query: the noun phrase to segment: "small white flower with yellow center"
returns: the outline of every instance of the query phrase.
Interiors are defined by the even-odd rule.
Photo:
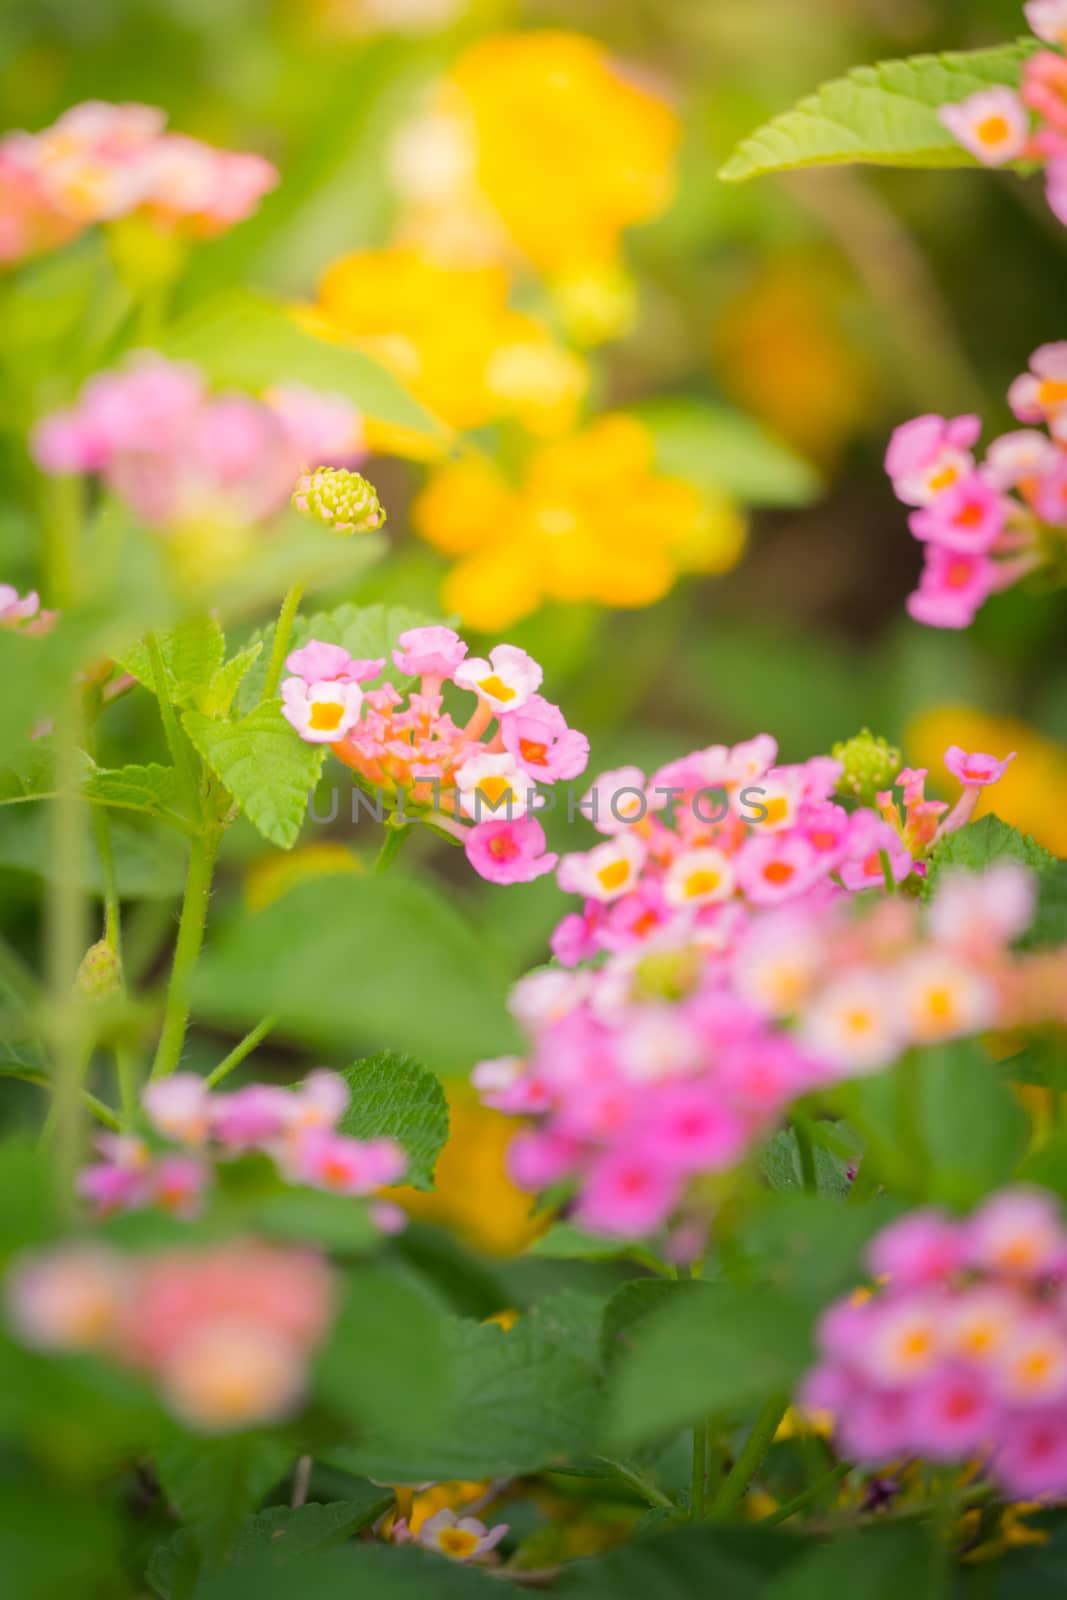
[[[663,809],[667,803],[667,797],[649,788],[648,778],[640,767],[626,766],[601,773],[587,791],[581,803],[581,808],[589,817],[595,829],[604,835],[614,835],[640,823],[653,811]]]
[[[477,693],[495,712],[512,712],[521,708],[539,688],[543,679],[543,669],[524,650],[502,643],[491,650],[489,659],[475,658],[463,661],[455,670],[454,681],[459,686]]]
[[[895,1019],[893,996],[886,984],[874,973],[861,969],[844,975],[831,982],[807,1010],[801,1031],[804,1044],[818,1057],[844,1070],[860,1074],[879,1070],[900,1052],[901,1042]]]
[[[822,967],[824,955],[807,919],[784,916],[771,923],[753,925],[751,936],[744,940],[733,963],[734,981],[740,995],[760,1010],[776,1016],[788,1016],[798,1012],[811,993]]]
[[[607,840],[589,852],[570,854],[563,857],[558,870],[557,881],[564,891],[581,895],[585,898],[608,902],[621,898],[636,886],[646,859],[646,849],[631,833]]]
[[[459,1518],[454,1510],[444,1508],[422,1524],[416,1536],[417,1542],[457,1562],[468,1562],[493,1550],[509,1531],[509,1524],[500,1524],[490,1530],[477,1519],[470,1517]]]
[[[1061,1400],[1067,1391],[1067,1347],[1062,1330],[1056,1322],[1038,1315],[1017,1329],[1007,1342],[994,1364],[997,1386],[1003,1398],[1020,1405],[1042,1405]]]
[[[1027,21],[1033,33],[1047,43],[1067,48],[1067,0],[1027,0],[1024,9]]]
[[[988,984],[967,964],[947,953],[929,949],[904,963],[898,972],[894,986],[902,1025],[911,1040],[918,1043],[931,1043],[978,1031],[992,1023],[995,1010],[995,998]]]
[[[999,166],[1023,156],[1030,139],[1030,115],[1018,94],[1006,87],[995,87],[975,94],[959,104],[942,106],[938,112],[939,119],[960,144],[986,166]]]
[[[783,831],[795,823],[801,800],[801,786],[797,780],[778,776],[772,773],[742,783],[730,793],[730,804],[740,818],[762,834]]]
[[[924,1305],[910,1300],[897,1306],[889,1305],[880,1309],[863,1349],[857,1353],[864,1366],[878,1381],[891,1387],[913,1384],[929,1374],[940,1359],[943,1351],[943,1335],[940,1305]]]
[[[705,1053],[697,1036],[671,1006],[662,1006],[639,1013],[619,1040],[619,1060],[625,1076],[634,1082],[647,1083],[663,1082],[690,1075],[700,1069],[705,1059]]]
[[[545,968],[531,972],[517,981],[510,992],[507,1004],[509,1012],[525,1030],[532,1032],[548,1023],[560,1020],[581,1003],[593,986],[588,972],[558,968]]]
[[[289,677],[282,683],[282,714],[307,743],[337,743],[344,739],[359,720],[363,697],[362,689],[358,683],[329,680],[308,684],[302,677]]]
[[[525,815],[531,790],[531,780],[519,767],[510,753],[475,756],[457,768],[455,776],[462,812],[476,822],[498,819],[512,820]]]
[[[699,906],[719,902],[730,898],[735,886],[735,873],[729,857],[722,851],[712,846],[685,852],[672,863],[665,877],[663,892],[667,903],[674,907]]]
[[[163,1365],[160,1376],[163,1395],[174,1415],[198,1432],[221,1433],[291,1416],[304,1394],[306,1382],[305,1362],[292,1343],[271,1329],[236,1320],[207,1323],[181,1340]]]

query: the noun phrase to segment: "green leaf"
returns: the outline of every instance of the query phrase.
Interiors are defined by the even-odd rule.
[[[381,1236],[371,1219],[367,1206],[355,1198],[309,1189],[288,1189],[283,1192],[269,1196],[253,1207],[249,1220],[256,1228],[274,1237],[299,1243],[313,1242],[325,1249],[347,1255],[368,1253],[379,1245]]]
[[[406,607],[381,604],[361,606],[346,602],[333,610],[298,616],[293,627],[291,649],[295,650],[314,640],[343,646],[355,659],[384,659],[385,665],[382,676],[400,686],[409,682],[393,665],[392,654],[401,633],[411,628],[427,625],[434,620],[423,613]],[[265,677],[269,643],[273,640],[273,624],[260,635],[264,658],[243,683],[238,702],[240,710],[248,709],[258,700]]]
[[[278,701],[266,702],[235,723],[214,720],[200,712],[188,711],[182,717],[183,726],[195,748],[240,806],[253,825],[269,841],[287,850],[295,843],[306,815],[308,796],[319,779],[325,758],[325,747],[304,742],[284,718]]]
[[[430,886],[394,872],[384,877],[323,878],[299,885],[255,917],[243,915],[218,930],[194,980],[195,1003],[201,1017],[240,1029],[253,1027],[268,1011],[281,1014],[281,1027],[324,1049],[350,1052],[355,1040],[372,1049],[388,1046],[410,1053],[436,1071],[467,1070],[474,1059],[513,1051],[518,1041],[505,1007],[506,982],[493,957],[455,907]]]
[[[256,294],[234,290],[197,307],[169,330],[163,344],[168,355],[197,362],[215,382],[262,391],[276,384],[300,383],[325,392],[344,394],[366,417],[444,438],[443,426],[411,398],[391,373],[364,353],[322,340],[300,326],[290,306]]]
[[[124,1586],[121,1568],[122,1532],[114,1497],[90,1493],[76,1486],[68,1486],[60,1474],[50,1477],[31,1469],[13,1453],[0,1475],[3,1514],[0,1518],[0,1568],[4,1592],[14,1600],[55,1600],[58,1595],[78,1595],[90,1600],[123,1593]]]
[[[120,896],[125,899],[166,899],[181,893],[186,875],[185,847],[175,834],[155,826],[139,826],[120,815],[111,821],[111,844]],[[56,872],[51,821],[46,805],[26,804],[0,809],[0,866],[51,882]],[[82,880],[84,890],[102,898],[104,891],[104,875],[94,839],[90,839]]]
[[[203,1577],[197,1585],[192,1600],[491,1600],[500,1598],[500,1581],[474,1567],[460,1565],[417,1547],[398,1547],[380,1543],[366,1543],[328,1552],[301,1563],[298,1581],[290,1567],[277,1568],[265,1555],[243,1566]]]
[[[388,1051],[357,1062],[343,1073],[353,1097],[340,1123],[340,1132],[361,1139],[389,1137],[404,1147],[409,1163],[403,1182],[423,1190],[432,1189],[435,1163],[449,1136],[449,1110],[439,1079],[414,1059]]]
[[[163,815],[174,807],[177,793],[176,773],[172,767],[152,764],[144,766],[130,765],[116,769],[107,769],[93,765],[83,783],[83,792],[88,799],[117,807],[141,810],[157,815]]]
[[[263,649],[262,640],[255,640],[220,667],[199,699],[199,708],[211,716],[228,716],[234,698],[244,679],[256,663]]]
[[[692,1292],[700,1280],[688,1279],[674,1280],[658,1278],[634,1279],[624,1284],[612,1295],[604,1309],[600,1340],[601,1360],[606,1370],[634,1346],[636,1331],[648,1317],[678,1303]]]
[[[845,1533],[833,1541],[815,1546],[791,1565],[762,1591],[765,1600],[824,1600],[827,1595],[848,1595],[850,1600],[886,1600],[887,1596],[922,1595],[949,1592],[935,1581],[934,1560],[948,1562],[948,1552],[931,1552],[930,1531],[913,1523]]]
[[[207,614],[195,616],[159,634],[157,639],[171,697],[177,704],[190,703],[197,690],[210,684],[224,661],[225,639],[221,628],[215,618]],[[117,658],[119,665],[154,694],[155,686],[150,654],[144,640],[138,640],[120,652]]]
[[[991,49],[920,56],[856,68],[844,78],[829,82],[786,114],[780,115],[744,140],[719,173],[730,183],[795,168],[858,162],[892,166],[944,168],[975,166],[976,162],[949,133],[937,116],[938,107],[963,101],[973,93],[997,85],[1018,85],[1022,63],[1039,47],[1033,39]]]
[[[944,837],[934,848],[929,858],[924,899],[934,892],[941,871],[952,869],[979,873],[1000,862],[1017,863],[1041,872],[1053,864],[1057,858],[1028,835],[1023,834],[994,815],[989,814]]]
[[[551,1299],[519,1319],[508,1331],[496,1324],[452,1323],[453,1397],[446,1419],[436,1432],[422,1436],[415,1449],[398,1459],[367,1443],[331,1453],[327,1459],[347,1469],[390,1481],[469,1479],[518,1476],[589,1452],[599,1422],[602,1399],[599,1368],[590,1351],[600,1310],[590,1297],[568,1297],[559,1306]],[[574,1298],[588,1302],[576,1308]]]
[[[792,1127],[781,1130],[766,1145],[760,1157],[760,1173],[767,1185],[774,1191],[799,1192],[804,1189],[796,1133]],[[845,1196],[851,1188],[847,1175],[847,1162],[816,1142],[813,1149],[819,1193]]]
[[[245,1433],[226,1438],[192,1438],[172,1428],[154,1452],[154,1463],[163,1493],[182,1518],[207,1560],[217,1559],[231,1543],[246,1516],[282,1477],[292,1460],[292,1449],[266,1433]]]
[[[657,465],[666,473],[682,477],[710,490],[729,493],[744,505],[763,507],[800,507],[813,503],[821,489],[820,477],[813,467],[756,421],[726,406],[691,397],[666,397],[638,406],[636,414],[648,425],[654,435]]]
[[[1034,920],[1021,943],[1026,950],[1067,943],[1067,862],[1056,860],[1041,871],[1038,888],[1038,902]]]
[[[639,1247],[624,1240],[588,1233],[566,1220],[554,1223],[527,1248],[525,1255],[562,1260],[604,1261],[622,1259],[632,1254],[641,1255]]]
[[[917,1118],[926,1171],[926,1199],[962,1208],[975,1204],[991,1191],[1012,1178],[1030,1140],[1027,1114],[1009,1088],[1000,1069],[976,1041],[960,1041],[923,1052],[917,1065]]]
[[[570,1564],[551,1592],[575,1600],[694,1600],[698,1597],[719,1600],[759,1600],[769,1592],[768,1582],[804,1548],[789,1536],[741,1527],[688,1527],[635,1540],[607,1554]]]
[[[773,1289],[741,1287],[718,1282],[697,1284],[694,1291],[646,1319],[634,1336],[633,1348],[616,1362],[611,1429],[621,1443],[635,1443],[714,1412],[736,1415],[759,1405],[778,1392],[788,1392],[806,1364],[809,1356],[809,1315],[792,1300]]]
[[[747,1220],[739,1236],[743,1254],[752,1263],[760,1281],[789,1298],[790,1302],[815,1314],[829,1301],[852,1287],[862,1275],[862,1253],[869,1240],[898,1214],[898,1202],[881,1196],[862,1205],[845,1204],[839,1197],[801,1193],[768,1195]]]

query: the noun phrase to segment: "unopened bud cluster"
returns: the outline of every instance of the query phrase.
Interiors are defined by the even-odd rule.
[[[832,750],[832,757],[841,763],[843,770],[837,786],[839,794],[851,796],[867,805],[873,804],[878,793],[890,787],[902,767],[901,751],[889,744],[884,737],[873,735],[866,727],[861,733],[846,741],[836,743]]]
[[[359,474],[346,469],[323,467],[301,477],[292,496],[292,504],[298,510],[309,515],[338,533],[365,533],[381,527],[385,521],[385,512],[372,485]]]

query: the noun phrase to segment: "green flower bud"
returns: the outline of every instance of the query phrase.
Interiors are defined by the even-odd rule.
[[[632,991],[634,1000],[658,1000],[677,1001],[685,998],[696,986],[700,978],[702,967],[701,954],[695,947],[654,952],[644,957],[637,963],[634,973]]]
[[[832,757],[842,763],[843,771],[837,787],[840,794],[856,799],[865,805],[872,805],[878,793],[890,787],[902,767],[902,755],[898,749],[890,745],[884,737],[873,735],[866,727],[861,733],[846,741],[836,743],[832,750]]]
[[[369,532],[384,525],[386,515],[373,486],[359,474],[345,469],[324,467],[303,476],[298,483],[292,497],[292,504],[298,510],[311,516],[335,532],[349,534]]]
[[[122,967],[118,954],[106,941],[100,940],[88,948],[80,964],[75,979],[76,989],[89,1000],[102,1000],[118,994],[122,984]]]

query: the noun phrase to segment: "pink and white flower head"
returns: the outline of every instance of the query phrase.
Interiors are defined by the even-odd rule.
[[[9,584],[0,584],[0,626],[16,628],[23,622],[34,618],[39,613],[39,598],[36,592],[32,591],[20,597],[17,590]]]
[[[987,553],[1002,534],[1005,521],[1005,502],[1000,493],[981,473],[971,474],[940,494],[927,505],[912,513],[908,523],[916,539],[938,544],[948,549],[974,553]]]
[[[542,668],[523,650],[503,643],[491,650],[489,658],[468,658],[454,669],[453,682],[478,694],[495,713],[519,711],[539,689],[543,678]]]
[[[945,871],[939,875],[936,892],[929,907],[928,922],[931,933],[938,942],[965,950],[979,951],[988,947],[1000,948],[1016,939],[1030,926],[1036,909],[1037,883],[1033,874],[1021,865],[1000,862],[981,874]]]
[[[943,1212],[933,1209],[913,1211],[882,1229],[867,1249],[866,1261],[876,1278],[885,1277],[893,1287],[910,1288],[936,1285],[961,1268],[965,1258],[965,1234],[962,1226]]]
[[[158,1375],[162,1396],[170,1412],[189,1428],[201,1434],[228,1433],[288,1418],[300,1407],[308,1384],[304,1354],[276,1331],[247,1320],[211,1321],[193,1329],[161,1362]]]
[[[529,882],[554,870],[559,860],[558,855],[546,852],[546,837],[540,824],[531,817],[519,817],[513,820],[492,820],[476,823],[466,834],[464,844],[467,857],[479,875],[488,881],[501,884]]]
[[[432,625],[407,630],[399,635],[398,648],[393,651],[394,662],[400,671],[411,676],[427,675],[451,680],[467,655],[467,645],[454,630],[442,625]]]
[[[397,1182],[407,1168],[407,1159],[401,1147],[389,1139],[360,1141],[320,1127],[300,1131],[287,1148],[283,1159],[286,1172],[292,1180],[340,1194],[365,1196],[374,1193],[378,1188]]]
[[[684,852],[675,858],[667,870],[663,883],[663,895],[667,904],[675,908],[694,907],[716,903],[726,900],[733,894],[735,886],[735,871],[731,859],[720,849],[713,847],[703,847]]]
[[[984,469],[988,481],[1002,492],[1030,485],[1044,477],[1058,462],[1058,453],[1055,446],[1046,434],[1032,428],[1018,430],[1003,435],[992,441],[987,451]]]
[[[988,981],[976,970],[971,962],[947,950],[926,950],[901,964],[896,976],[894,1002],[906,1027],[909,1038],[919,1044],[929,1044],[979,1032],[990,1025],[996,1010],[996,997]]]
[[[793,897],[815,883],[825,870],[824,864],[807,838],[799,835],[771,833],[758,835],[746,841],[737,858],[737,881],[747,900],[754,905],[775,905]]]
[[[627,766],[601,773],[587,791],[581,802],[582,809],[589,816],[593,826],[600,834],[613,835],[629,828],[642,821],[650,810],[661,809],[666,802],[664,796],[656,797],[643,770],[635,766]]]
[[[1007,1278],[1038,1277],[1062,1268],[1067,1240],[1056,1201],[1049,1192],[1033,1187],[1020,1186],[1002,1191],[986,1202],[971,1218],[966,1232],[966,1252],[968,1262],[988,1273]]]
[[[422,1523],[415,1538],[416,1542],[456,1562],[465,1563],[486,1555],[497,1547],[509,1530],[509,1524],[500,1524],[490,1530],[474,1517],[461,1517],[453,1510],[445,1508]]]
[[[1017,753],[1013,752],[1003,759],[984,753],[965,753],[961,747],[953,745],[946,750],[944,758],[946,769],[966,787],[972,786],[983,787],[998,782],[1002,777]]]
[[[131,1288],[131,1277],[120,1257],[102,1246],[81,1240],[43,1251],[16,1256],[8,1271],[5,1294],[7,1316],[16,1335],[26,1344],[43,1350],[94,1351],[107,1347],[119,1326]]]
[[[210,1188],[213,1177],[212,1169],[206,1162],[195,1156],[178,1154],[163,1156],[153,1164],[147,1178],[147,1203],[181,1218],[190,1219],[198,1215],[202,1209],[205,1193]]]
[[[151,1125],[164,1137],[180,1144],[198,1145],[204,1142],[211,1130],[212,1100],[210,1091],[203,1078],[193,1073],[177,1072],[149,1083],[142,1092],[142,1105]]]
[[[969,627],[977,612],[999,585],[996,564],[983,554],[952,550],[942,545],[926,544],[923,570],[918,588],[907,600],[907,610],[914,620],[930,626],[958,629]]]
[[[569,727],[559,708],[535,693],[519,711],[501,714],[499,720],[504,747],[536,783],[548,783],[575,778],[584,771],[588,761],[589,741],[585,735]]]
[[[981,431],[980,417],[967,415],[948,420],[933,413],[903,423],[894,431],[886,454],[885,467],[899,498],[910,505],[923,506],[970,474],[975,466],[972,449]]]
[[[211,1135],[230,1155],[258,1149],[270,1149],[278,1143],[291,1126],[293,1115],[293,1099],[289,1091],[274,1085],[252,1084],[233,1092],[213,1096],[211,1107]]]
[[[292,383],[271,388],[265,392],[264,399],[281,421],[293,444],[305,464],[354,463],[364,455],[362,418],[344,395],[319,392],[302,384]]]
[[[1024,62],[1020,95],[1022,102],[1044,122],[1040,132],[1047,138],[1050,133],[1062,135],[1067,131],[1067,62],[1061,54],[1049,51],[1041,51]]]
[[[328,1069],[322,1068],[311,1071],[291,1097],[290,1126],[296,1129],[334,1127],[347,1109],[351,1096],[348,1084],[340,1074]]]
[[[829,1063],[841,1074],[858,1076],[879,1070],[900,1055],[904,1042],[900,1029],[894,996],[882,975],[870,969],[857,969],[832,980],[806,1007],[800,1029],[800,1039],[813,1056]]]
[[[456,769],[456,786],[463,814],[477,824],[487,820],[515,820],[524,817],[532,791],[531,780],[520,768],[511,754],[506,752],[500,754],[484,754],[471,757]]]
[[[1027,22],[1033,33],[1047,43],[1067,48],[1067,0],[1027,0],[1023,7]]]
[[[364,693],[358,683],[329,680],[308,684],[301,676],[285,679],[281,687],[283,716],[306,742],[332,744],[344,739],[359,722]]]
[[[1019,420],[1025,423],[1050,422],[1067,409],[1067,340],[1042,345],[1031,355],[1029,371],[1016,379],[1009,390],[1008,399],[1014,413]]]
[[[1021,157],[1026,151],[1030,134],[1030,117],[1020,97],[1006,86],[980,91],[959,104],[942,106],[938,112],[939,118],[961,145],[986,166],[1000,166]]]
[[[332,681],[343,683],[364,683],[378,677],[385,665],[384,658],[370,659],[355,659],[341,646],[312,639],[307,645],[290,653],[286,659],[286,666],[290,672],[302,678],[309,688],[319,682]]]
[[[558,868],[558,883],[564,891],[580,894],[589,899],[606,902],[620,898],[634,888],[648,853],[641,841],[630,833],[610,839],[586,853],[573,853],[563,857]]]

